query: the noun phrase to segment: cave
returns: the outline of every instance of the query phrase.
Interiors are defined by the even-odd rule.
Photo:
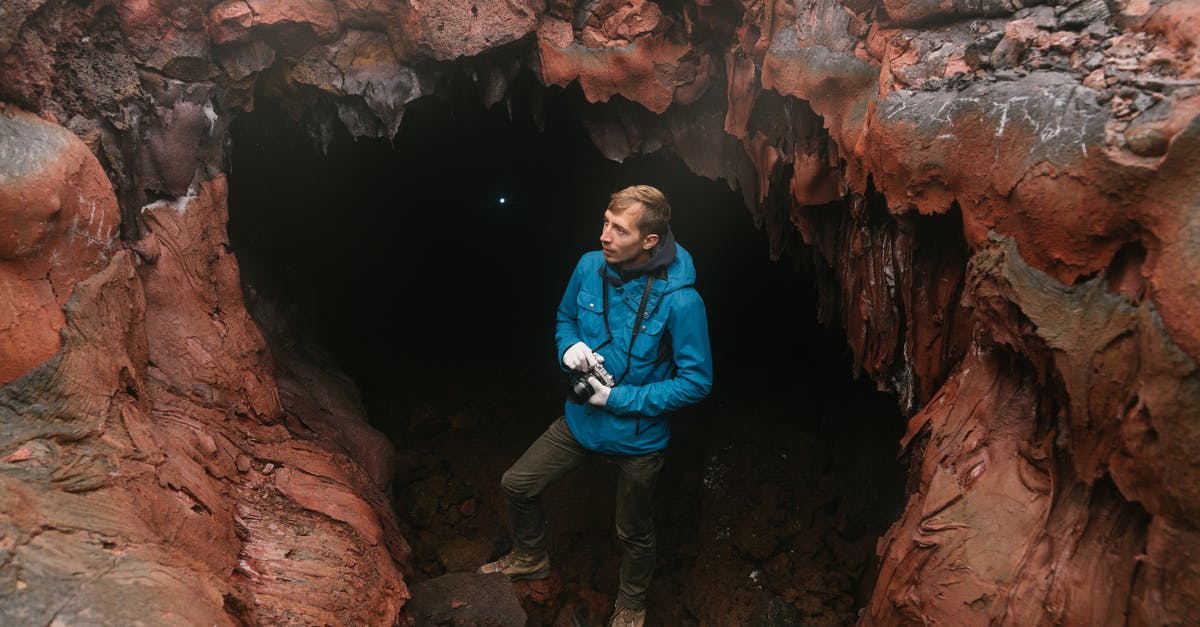
[[[413,545],[412,602],[418,609],[437,604],[423,583],[450,572],[467,572],[509,546],[499,476],[561,411],[567,379],[554,360],[553,313],[578,255],[597,246],[599,216],[612,191],[643,182],[671,191],[672,229],[698,265],[697,288],[705,299],[718,381],[710,398],[673,416],[672,440],[659,489],[659,563],[647,610],[677,624],[747,624],[773,617],[814,624],[850,624],[866,602],[877,566],[873,545],[900,512],[904,475],[895,447],[904,423],[896,398],[856,372],[840,328],[818,322],[817,283],[800,252],[772,261],[766,236],[730,185],[698,177],[671,155],[651,154],[613,163],[599,153],[577,116],[587,103],[578,90],[540,89],[528,73],[514,79],[510,102],[484,107],[468,74],[452,74],[440,96],[413,104],[393,139],[356,139],[343,130],[324,146],[268,96],[232,125],[229,237],[250,302],[271,301],[271,311],[286,311],[292,329],[304,328],[297,350],[354,379],[370,423],[388,436],[400,454],[393,496],[403,535]],[[520,591],[530,624],[554,624],[568,616],[578,624],[602,624],[611,602],[620,555],[611,533],[613,476],[599,459],[563,479],[546,494],[553,554],[561,569],[542,589]],[[478,593],[459,583],[458,598],[479,604]]]
[[[603,0],[303,0],[19,0],[0,7],[0,622],[7,624],[604,624],[613,608],[618,554],[611,524],[613,467],[597,459],[551,487],[550,577],[522,583],[473,571],[510,548],[497,481],[510,462],[565,406],[549,325],[574,260],[596,247],[602,209],[612,191],[636,182],[661,186],[677,211],[671,227],[696,261],[713,344],[716,383],[707,399],[678,412],[657,498],[658,566],[648,601],[648,625],[945,624],[1183,625],[1200,615],[1200,421],[1200,176],[1200,19],[1191,0],[812,0],[803,2]]]

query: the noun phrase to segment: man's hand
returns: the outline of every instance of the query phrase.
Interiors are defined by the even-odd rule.
[[[595,392],[587,399],[587,403],[599,407],[605,407],[612,388],[607,387],[594,376],[589,376],[588,381]]]
[[[569,369],[583,372],[587,372],[595,365],[604,361],[603,357],[595,353],[583,342],[577,342],[565,351],[563,357],[563,364]]]

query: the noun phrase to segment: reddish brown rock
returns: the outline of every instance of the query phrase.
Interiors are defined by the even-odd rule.
[[[1195,364],[1171,348],[1149,305],[1134,307],[1108,291],[1102,278],[1067,288],[1025,264],[1010,241],[997,242],[974,258],[970,300],[981,315],[979,331],[1002,347],[999,351],[973,352],[933,400],[911,421],[906,442],[922,448],[921,503],[913,503],[887,536],[880,591],[888,590],[886,598],[876,595],[870,611],[875,622],[888,622],[898,615],[917,620],[937,615],[961,624],[986,623],[999,612],[1022,623],[1047,617],[1065,624],[1105,622],[1112,616],[1128,616],[1133,623],[1168,624],[1186,620],[1191,602],[1188,592],[1165,599],[1149,592],[1163,576],[1192,578],[1192,567],[1158,553],[1141,556],[1145,541],[1156,547],[1168,536],[1178,552],[1193,552],[1196,538],[1190,530],[1193,476],[1191,410],[1199,393]],[[1086,400],[1061,410],[1065,415],[1039,416],[1035,379],[1018,377],[1003,361],[1017,354],[1032,356],[1042,378],[1056,371],[1069,397]],[[1042,572],[1079,572],[1088,589],[1106,589],[1104,595],[1070,594],[1074,582],[1042,576]],[[1069,431],[1070,451],[1054,445],[1055,419]],[[945,582],[920,585],[906,582],[922,581],[944,569]],[[1065,302],[1082,317],[1067,321],[1058,315]],[[973,514],[972,502],[992,503],[986,516]],[[1027,432],[1000,434],[991,431],[1006,425]],[[1020,481],[1008,487],[987,481],[993,471],[997,481]],[[1148,572],[1136,566],[1147,557],[1154,567]],[[1165,363],[1148,355],[1175,352]],[[1023,521],[1005,520],[1009,516],[1033,516]],[[1149,433],[1162,433],[1164,447]],[[1004,408],[986,408],[1001,399]],[[997,465],[1016,464],[1006,472]]]
[[[0,186],[4,207],[4,287],[10,292],[34,278],[47,284],[44,301],[6,300],[10,312],[33,306],[56,316],[46,336],[57,341],[42,347],[31,342],[27,318],[6,325],[4,365],[15,369],[2,387],[0,480],[8,500],[0,510],[9,566],[22,574],[6,578],[5,597],[18,600],[0,610],[5,622],[49,622],[52,614],[69,621],[229,623],[300,617],[313,622],[393,622],[407,594],[398,569],[408,558],[385,495],[391,447],[363,422],[361,405],[348,402],[339,412],[323,411],[310,421],[321,432],[338,431],[338,437],[310,444],[276,423],[286,407],[306,411],[317,399],[352,395],[326,376],[280,400],[263,337],[242,306],[237,265],[225,249],[224,179],[200,184],[196,195],[144,208],[151,234],[135,247],[136,258],[116,243],[116,199],[97,162],[78,139],[56,125],[10,109],[0,120],[4,173]],[[35,407],[13,412],[29,398],[39,399]],[[281,530],[307,528],[302,538]],[[331,485],[346,486],[329,499]]]
[[[225,520],[227,533],[225,559],[236,558],[237,581],[257,602],[258,619],[270,622],[286,616],[302,616],[306,622],[387,622],[397,614],[407,594],[397,566],[408,558],[383,492],[387,474],[374,464],[387,462],[380,434],[361,425],[363,415],[344,411],[331,415],[333,421],[344,421],[350,429],[339,439],[308,442],[278,423],[284,412],[311,408],[320,391],[333,398],[347,394],[326,378],[311,380],[304,394],[289,395],[290,408],[282,404],[266,342],[242,304],[237,262],[225,249],[226,193],[223,178],[202,184],[196,197],[146,208],[147,221],[161,254],[141,272],[147,295],[147,323],[156,413],[175,417],[162,428],[164,449],[183,445],[194,452],[170,457],[159,471],[159,480],[189,496],[205,510]],[[187,521],[167,516],[158,524],[213,547],[205,527],[188,528]],[[248,474],[237,473],[236,456],[244,452],[252,457]],[[358,454],[371,473],[347,456],[339,441]],[[217,452],[206,455],[204,442],[209,435],[217,439]],[[302,537],[283,532],[288,526],[308,529]],[[307,420],[320,426],[319,412]],[[297,578],[311,583],[297,587]],[[186,388],[169,382],[188,382]]]
[[[118,248],[116,237],[119,219],[116,198],[100,164],[83,143],[60,126],[11,108],[0,112],[0,145],[6,148],[0,164],[0,302],[5,303],[0,308],[0,385],[6,384],[56,354],[60,347],[59,331],[66,322],[62,310],[77,283],[105,265]]]
[[[831,146],[819,129],[820,120],[808,110],[802,119],[806,132],[805,141],[796,141],[792,156],[792,171],[789,188],[794,206],[801,207],[821,205],[838,200],[841,196],[836,159],[836,146]]]
[[[843,150],[851,150],[858,144],[876,96],[873,88],[878,80],[879,71],[850,52],[836,52],[822,46],[802,47],[792,31],[784,30],[772,45],[763,62],[762,87],[807,101],[816,113],[822,116],[831,136]]]
[[[249,4],[244,0],[225,0],[210,9],[207,15],[207,21],[209,37],[216,44],[224,44],[245,39],[249,36],[250,30],[254,24],[254,14]]]
[[[759,70],[756,64],[752,49],[748,49],[747,30],[742,28],[739,32],[739,44],[727,53],[725,60],[728,108],[724,128],[725,132],[739,138],[745,138],[746,129],[755,101],[760,91]]]
[[[1149,281],[1155,303],[1172,338],[1194,360],[1200,359],[1200,323],[1195,296],[1200,288],[1200,276],[1195,270],[1200,265],[1200,253],[1191,236],[1200,226],[1200,192],[1191,182],[1191,176],[1200,166],[1196,152],[1200,144],[1200,96],[1176,104],[1171,118],[1162,122],[1159,131],[1169,147],[1158,167],[1158,173],[1145,188],[1144,219],[1154,235],[1143,241],[1142,247],[1158,243],[1162,249],[1156,254],[1148,249],[1146,261],[1137,271]],[[1185,119],[1187,126],[1175,131]]]
[[[152,233],[141,244],[161,250],[152,264],[142,267],[148,310],[147,331],[150,342],[150,356],[163,381],[195,381],[194,386],[184,394],[197,402],[208,404],[218,400],[217,394],[233,394],[220,402],[241,416],[267,422],[277,421],[282,411],[271,373],[271,362],[261,335],[240,303],[240,286],[235,258],[229,254],[210,254],[213,249],[226,243],[225,216],[226,191],[223,179],[203,184],[196,196],[151,205],[142,210]]]
[[[123,0],[116,7],[120,30],[126,44],[134,56],[143,64],[172,77],[195,81],[205,80],[211,76],[213,68],[205,27],[204,13],[201,7],[193,3],[168,0]]]
[[[590,102],[606,102],[615,94],[641,104],[653,112],[662,113],[675,101],[676,91],[686,87],[689,97],[694,99],[703,86],[695,84],[697,80],[707,81],[708,75],[699,70],[707,65],[700,60],[700,55],[685,43],[677,43],[663,33],[649,32],[643,33],[630,43],[611,47],[590,47],[576,40],[570,22],[548,18],[538,27],[537,44],[541,78],[546,84],[564,86],[577,80]]]
[[[1130,29],[1161,37],[1155,57],[1167,62],[1174,72],[1185,78],[1200,78],[1200,64],[1194,54],[1189,53],[1200,41],[1200,21],[1196,20],[1195,6],[1185,0],[1157,0],[1152,2],[1139,0],[1127,3],[1122,9],[1121,18],[1129,24]]]
[[[589,48],[626,46],[642,36],[665,32],[670,23],[657,4],[643,0],[604,0],[593,8],[582,30],[582,43]]]
[[[1035,540],[1052,507],[1053,480],[1047,462],[1049,442],[1030,448],[1036,442],[1036,395],[1034,381],[1005,374],[1000,355],[976,354],[967,357],[960,370],[912,422],[930,431],[924,454],[918,458],[920,493],[886,537],[880,551],[886,556],[867,621],[873,624],[928,621],[933,617],[960,625],[987,625],[995,615],[1014,613],[1014,605],[1027,603],[1036,607],[1042,600],[1014,595],[1008,585],[1025,567],[1038,572],[1043,568]]]
[[[545,8],[544,0],[480,0],[475,2],[407,2],[402,5],[405,41],[414,54],[440,60],[448,60],[478,54],[486,50],[514,42],[534,32],[538,25],[539,15]]]
[[[1039,34],[1037,23],[1031,19],[1021,19],[1008,22],[1005,27],[1004,36],[990,55],[990,63],[996,67],[1006,67],[1018,64],[1022,56],[1032,43],[1037,40]]]
[[[373,119],[365,120],[346,109],[339,109],[339,117],[347,127],[367,135],[376,119],[382,135],[392,138],[398,130],[405,104],[425,94],[425,87],[420,76],[411,68],[401,65],[388,38],[381,33],[355,30],[349,30],[339,41],[326,45],[313,46],[296,64],[290,76],[298,83],[308,85],[338,96],[360,97]]]
[[[277,0],[226,0],[213,5],[203,19],[204,26],[212,43],[221,45],[249,41],[253,38],[264,40],[280,52],[289,56],[301,55],[315,43],[333,39],[341,30],[337,8],[328,0],[303,0],[299,2],[285,2]]]
[[[970,345],[971,322],[959,305],[969,252],[960,237],[961,225],[951,216],[907,216],[891,221],[879,196],[851,196],[848,212],[835,206],[815,206],[795,209],[790,217],[809,246],[818,267],[829,267],[834,275],[834,300],[818,315],[827,320],[838,320],[845,329],[858,368],[890,382],[906,410],[913,411],[930,400]]]
[[[3,5],[0,9],[0,55],[7,53],[19,31],[29,16],[45,4],[47,0],[14,0]]]
[[[78,282],[66,310],[62,349],[56,357],[0,390],[0,450],[28,452],[10,455],[0,466],[0,531],[5,539],[6,571],[0,615],[6,623],[77,622],[195,621],[223,625],[234,624],[223,604],[239,601],[240,595],[221,573],[211,571],[203,557],[164,543],[161,533],[146,514],[150,508],[138,489],[154,486],[154,467],[165,455],[156,445],[143,376],[147,350],[142,322],[145,308],[131,255],[121,250],[100,270]],[[9,409],[32,394],[42,401],[21,415]],[[190,515],[199,519],[205,515],[188,509]]]
[[[908,25],[916,25],[926,22],[994,15],[1003,15],[1013,12],[1014,4],[1006,0],[881,0],[881,4],[890,18],[901,24]]]
[[[277,40],[291,44],[299,44],[309,37],[319,41],[329,40],[341,30],[336,9],[329,0],[302,0],[298,1],[268,0],[245,0],[253,16],[252,27],[266,31]]]

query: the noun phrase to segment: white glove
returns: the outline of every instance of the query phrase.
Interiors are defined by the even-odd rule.
[[[577,342],[565,351],[562,359],[563,363],[568,369],[586,372],[598,363],[603,363],[604,359],[601,355],[595,353],[583,342]]]
[[[587,399],[587,403],[599,407],[604,407],[606,404],[611,392],[611,388],[607,387],[594,376],[589,376],[588,381],[594,391],[593,395]]]

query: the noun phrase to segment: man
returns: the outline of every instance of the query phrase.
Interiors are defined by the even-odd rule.
[[[600,364],[615,381],[611,388],[595,376],[585,378],[592,388],[579,402],[567,400],[564,416],[553,423],[502,477],[515,547],[507,556],[479,568],[482,573],[501,572],[515,580],[547,578],[550,562],[545,547],[545,522],[540,495],[547,485],[597,453],[615,463],[618,469],[615,527],[623,548],[619,589],[610,626],[644,625],[644,598],[653,573],[656,545],[652,511],[653,490],[670,434],[666,413],[702,400],[711,390],[713,375],[705,307],[694,287],[695,272],[691,257],[675,240],[669,226],[671,208],[660,190],[640,184],[614,193],[604,215],[600,251],[587,252],[578,262],[557,311],[556,340],[560,363],[566,370],[587,373]]]

